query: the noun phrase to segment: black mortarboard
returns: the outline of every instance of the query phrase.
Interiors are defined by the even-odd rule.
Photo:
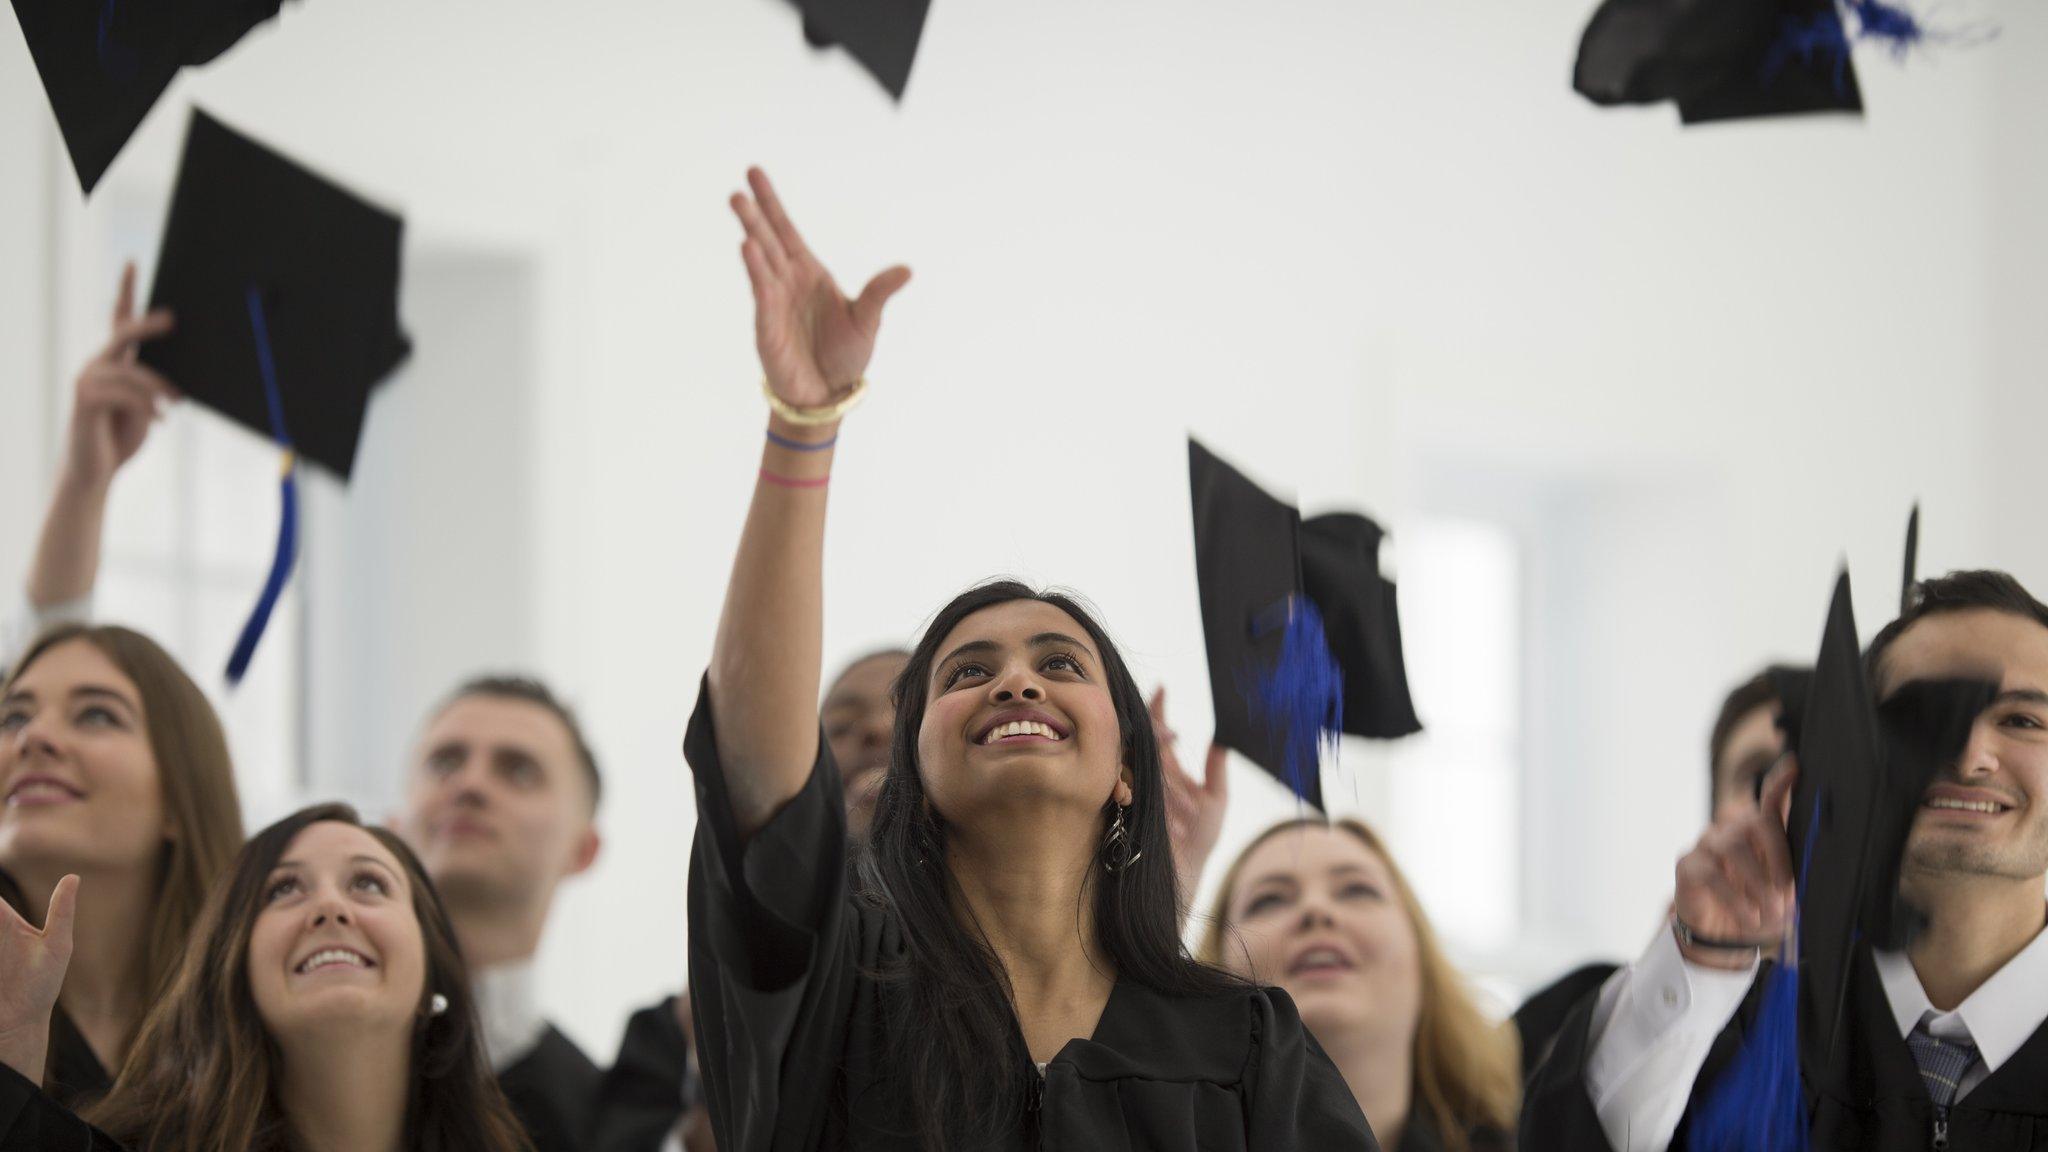
[[[1909,515],[1903,561],[1903,573],[1900,603],[1900,610],[1902,614],[1911,607],[1917,583],[1917,555],[1918,551],[1920,511],[1916,501]]]
[[[791,0],[801,10],[804,37],[814,48],[843,47],[898,101],[903,97],[931,0]]]
[[[1852,609],[1847,571],[1838,577],[1798,731],[1799,775],[1789,808],[1787,831],[1798,893],[1796,962],[1771,965],[1764,974],[1761,1005],[1736,1058],[1720,1073],[1697,1109],[1689,1144],[1705,1150],[1805,1148],[1808,1131],[1805,1096],[1850,1093],[1849,1063],[1839,1054],[1849,977],[1859,941],[1890,950],[1904,946],[1915,920],[1898,895],[1899,866],[1909,831],[1925,791],[1942,767],[1955,761],[1974,721],[1997,693],[1996,681],[1951,680],[1909,682],[1879,702],[1872,695]]]
[[[288,438],[297,452],[346,478],[351,474],[370,390],[410,354],[397,313],[402,220],[194,109],[158,259],[149,306],[172,309],[177,319],[173,334],[143,346],[142,358],[189,397],[270,438],[275,435],[247,298],[252,288],[260,293]]]
[[[257,25],[277,15],[282,0],[13,0],[13,5],[82,187],[88,195],[182,67],[204,64],[221,54]]]
[[[397,314],[402,221],[194,109],[158,259],[150,307],[171,309],[177,322],[170,336],[143,345],[142,358],[190,398],[273,440],[283,451],[281,529],[266,585],[229,659],[228,680],[238,682],[245,670],[295,562],[297,535],[296,459],[302,455],[348,479],[353,465],[371,389],[410,354]]]
[[[1321,808],[1319,749],[1341,732],[1389,739],[1418,731],[1402,659],[1393,585],[1379,574],[1380,528],[1362,515],[1334,514],[1303,522],[1295,508],[1274,498],[1191,438],[1189,460],[1197,572],[1218,742],[1242,752],[1307,802]]]
[[[1862,112],[1862,105],[1846,30],[1833,0],[1606,0],[1593,15],[1582,38],[1574,72],[1574,89],[1598,105],[1676,102],[1684,123],[1826,111]]]
[[[1833,1067],[1854,945],[1861,938],[1877,948],[1896,949],[1907,943],[1917,919],[1899,902],[1898,881],[1906,838],[1926,790],[1942,769],[1957,760],[1974,722],[1997,694],[1997,678],[1912,681],[1894,688],[1881,702],[1873,695],[1857,635],[1846,572],[1837,581],[1798,744],[1800,771],[1788,821],[1793,860],[1806,871],[1800,901],[1800,956],[1811,1025],[1806,1041],[1825,1067]]]

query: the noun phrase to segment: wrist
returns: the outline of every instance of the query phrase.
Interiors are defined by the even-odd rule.
[[[1761,956],[1761,945],[1736,941],[1726,941],[1703,936],[1694,931],[1674,912],[1670,919],[1670,929],[1676,941],[1682,958],[1689,964],[1726,971],[1745,971],[1755,964]]]
[[[13,1030],[0,1030],[0,1062],[38,1086],[42,1085],[49,1042],[49,1025],[45,1022],[39,1027],[29,1027]]]

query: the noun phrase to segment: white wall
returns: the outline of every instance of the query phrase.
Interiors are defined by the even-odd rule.
[[[761,420],[737,230],[722,204],[749,161],[769,166],[814,243],[849,284],[898,259],[918,275],[889,313],[870,403],[846,426],[829,549],[829,652],[904,637],[954,589],[996,571],[1069,584],[1093,597],[1146,677],[1169,685],[1182,732],[1207,731],[1181,444],[1188,429],[1315,508],[1361,505],[1399,530],[1405,516],[1481,509],[1518,526],[1531,559],[1525,916],[1532,934],[1510,976],[1579,954],[1632,952],[1656,918],[1674,860],[1703,815],[1703,736],[1720,691],[1762,660],[1811,651],[1837,560],[1854,563],[1866,631],[1885,618],[1906,505],[1925,502],[1924,569],[1995,561],[2048,586],[2048,545],[2014,539],[2044,468],[2012,406],[2039,413],[2043,142],[2036,118],[2048,41],[2038,14],[1998,5],[2008,36],[1925,63],[1863,62],[1870,117],[1678,130],[1671,110],[1599,113],[1566,87],[1586,0],[1444,0],[1430,5],[1162,0],[935,6],[907,102],[894,109],[854,67],[806,51],[780,2],[364,0],[301,6],[171,94],[99,195],[162,195],[191,100],[406,209],[414,245],[486,248],[533,269],[531,524],[478,529],[477,548],[526,553],[535,616],[518,622],[539,665],[580,701],[610,770],[605,861],[565,894],[543,964],[549,1003],[578,1037],[607,1052],[627,1009],[682,981],[683,881],[692,811],[678,747],[744,507]],[[1240,774],[1223,852],[1288,807],[1258,780]],[[61,364],[73,364],[98,320],[99,283],[66,289]],[[428,701],[357,684],[408,725]],[[94,230],[97,209],[63,215],[73,249]],[[26,87],[9,78],[0,126],[21,120]],[[466,667],[479,656],[436,651],[434,667]]]

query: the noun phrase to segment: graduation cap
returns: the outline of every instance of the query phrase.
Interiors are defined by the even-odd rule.
[[[805,40],[815,48],[844,47],[897,101],[903,97],[931,0],[790,0],[801,12]]]
[[[347,479],[352,471],[370,391],[411,353],[397,316],[402,220],[194,109],[158,258],[149,306],[173,310],[178,321],[172,334],[143,346],[141,358],[189,397],[277,443],[284,454],[281,531],[271,577],[230,663],[229,680],[238,681],[290,569],[296,546],[296,461],[302,456]]]
[[[279,0],[15,0],[14,8],[83,190],[90,193],[181,68],[205,64],[229,49],[251,29],[279,14]]]
[[[1942,769],[1956,761],[1977,718],[1998,694],[1998,678],[1907,681],[1879,700],[1873,695],[1857,635],[1847,571],[1838,576],[1797,742],[1800,772],[1786,827],[1798,879],[1797,951],[1767,972],[1763,1006],[1739,1056],[1709,1092],[1694,1145],[1703,1149],[1804,1147],[1801,1051],[1810,1075],[1833,1078],[1847,1067],[1840,1051],[1850,973],[1858,942],[1893,950],[1906,945],[1922,919],[1898,894],[1901,856],[1924,793]]]
[[[1302,519],[1295,508],[1274,498],[1191,438],[1189,456],[1197,572],[1218,742],[1240,751],[1310,804],[1321,808],[1320,751],[1343,733],[1390,739],[1419,731],[1402,659],[1394,585],[1380,575],[1378,554],[1383,532],[1370,519],[1350,513]]]
[[[1917,563],[1920,511],[1917,501],[1909,514],[1904,553],[1900,608],[1902,614],[1911,607],[1917,584]]]
[[[1846,29],[1833,0],[1605,0],[1590,20],[1581,41],[1573,78],[1574,89],[1597,105],[1677,103],[1683,123],[1827,111],[1861,113],[1862,105]]]

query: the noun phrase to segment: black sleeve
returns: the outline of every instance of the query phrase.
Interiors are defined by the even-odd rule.
[[[707,680],[685,736],[684,751],[695,777],[698,813],[688,888],[690,956],[689,981],[698,1057],[713,1128],[721,1152],[816,1147],[825,1129],[860,962],[847,895],[845,818],[839,776],[822,735],[809,779],[798,794],[745,842],[739,837],[717,748]]]
[[[675,1014],[675,996],[639,1011],[630,1018],[614,1065],[606,1072],[600,1090],[591,1152],[657,1152],[690,1103],[684,1085],[690,1074],[689,1043]]]
[[[0,1063],[0,1152],[124,1152],[120,1145],[54,1101],[37,1086],[10,1067]]]
[[[1549,1053],[1526,1084],[1518,1137],[1520,1152],[1597,1152],[1611,1148],[1590,1098],[1585,1072],[1591,1053],[1591,1021],[1598,999],[1598,989],[1582,998],[1563,1023]],[[1734,1017],[1715,1040],[1693,1084],[1686,1107],[1667,1152],[1682,1152],[1687,1148],[1690,1125],[1704,1087],[1715,1083],[1737,1054],[1757,1012],[1763,980],[1760,975]]]
[[[1284,991],[1270,987],[1253,999],[1254,1062],[1247,1075],[1250,1147],[1378,1152],[1378,1145],[1355,1098],[1335,1066],[1302,1024],[1295,1006]]]

